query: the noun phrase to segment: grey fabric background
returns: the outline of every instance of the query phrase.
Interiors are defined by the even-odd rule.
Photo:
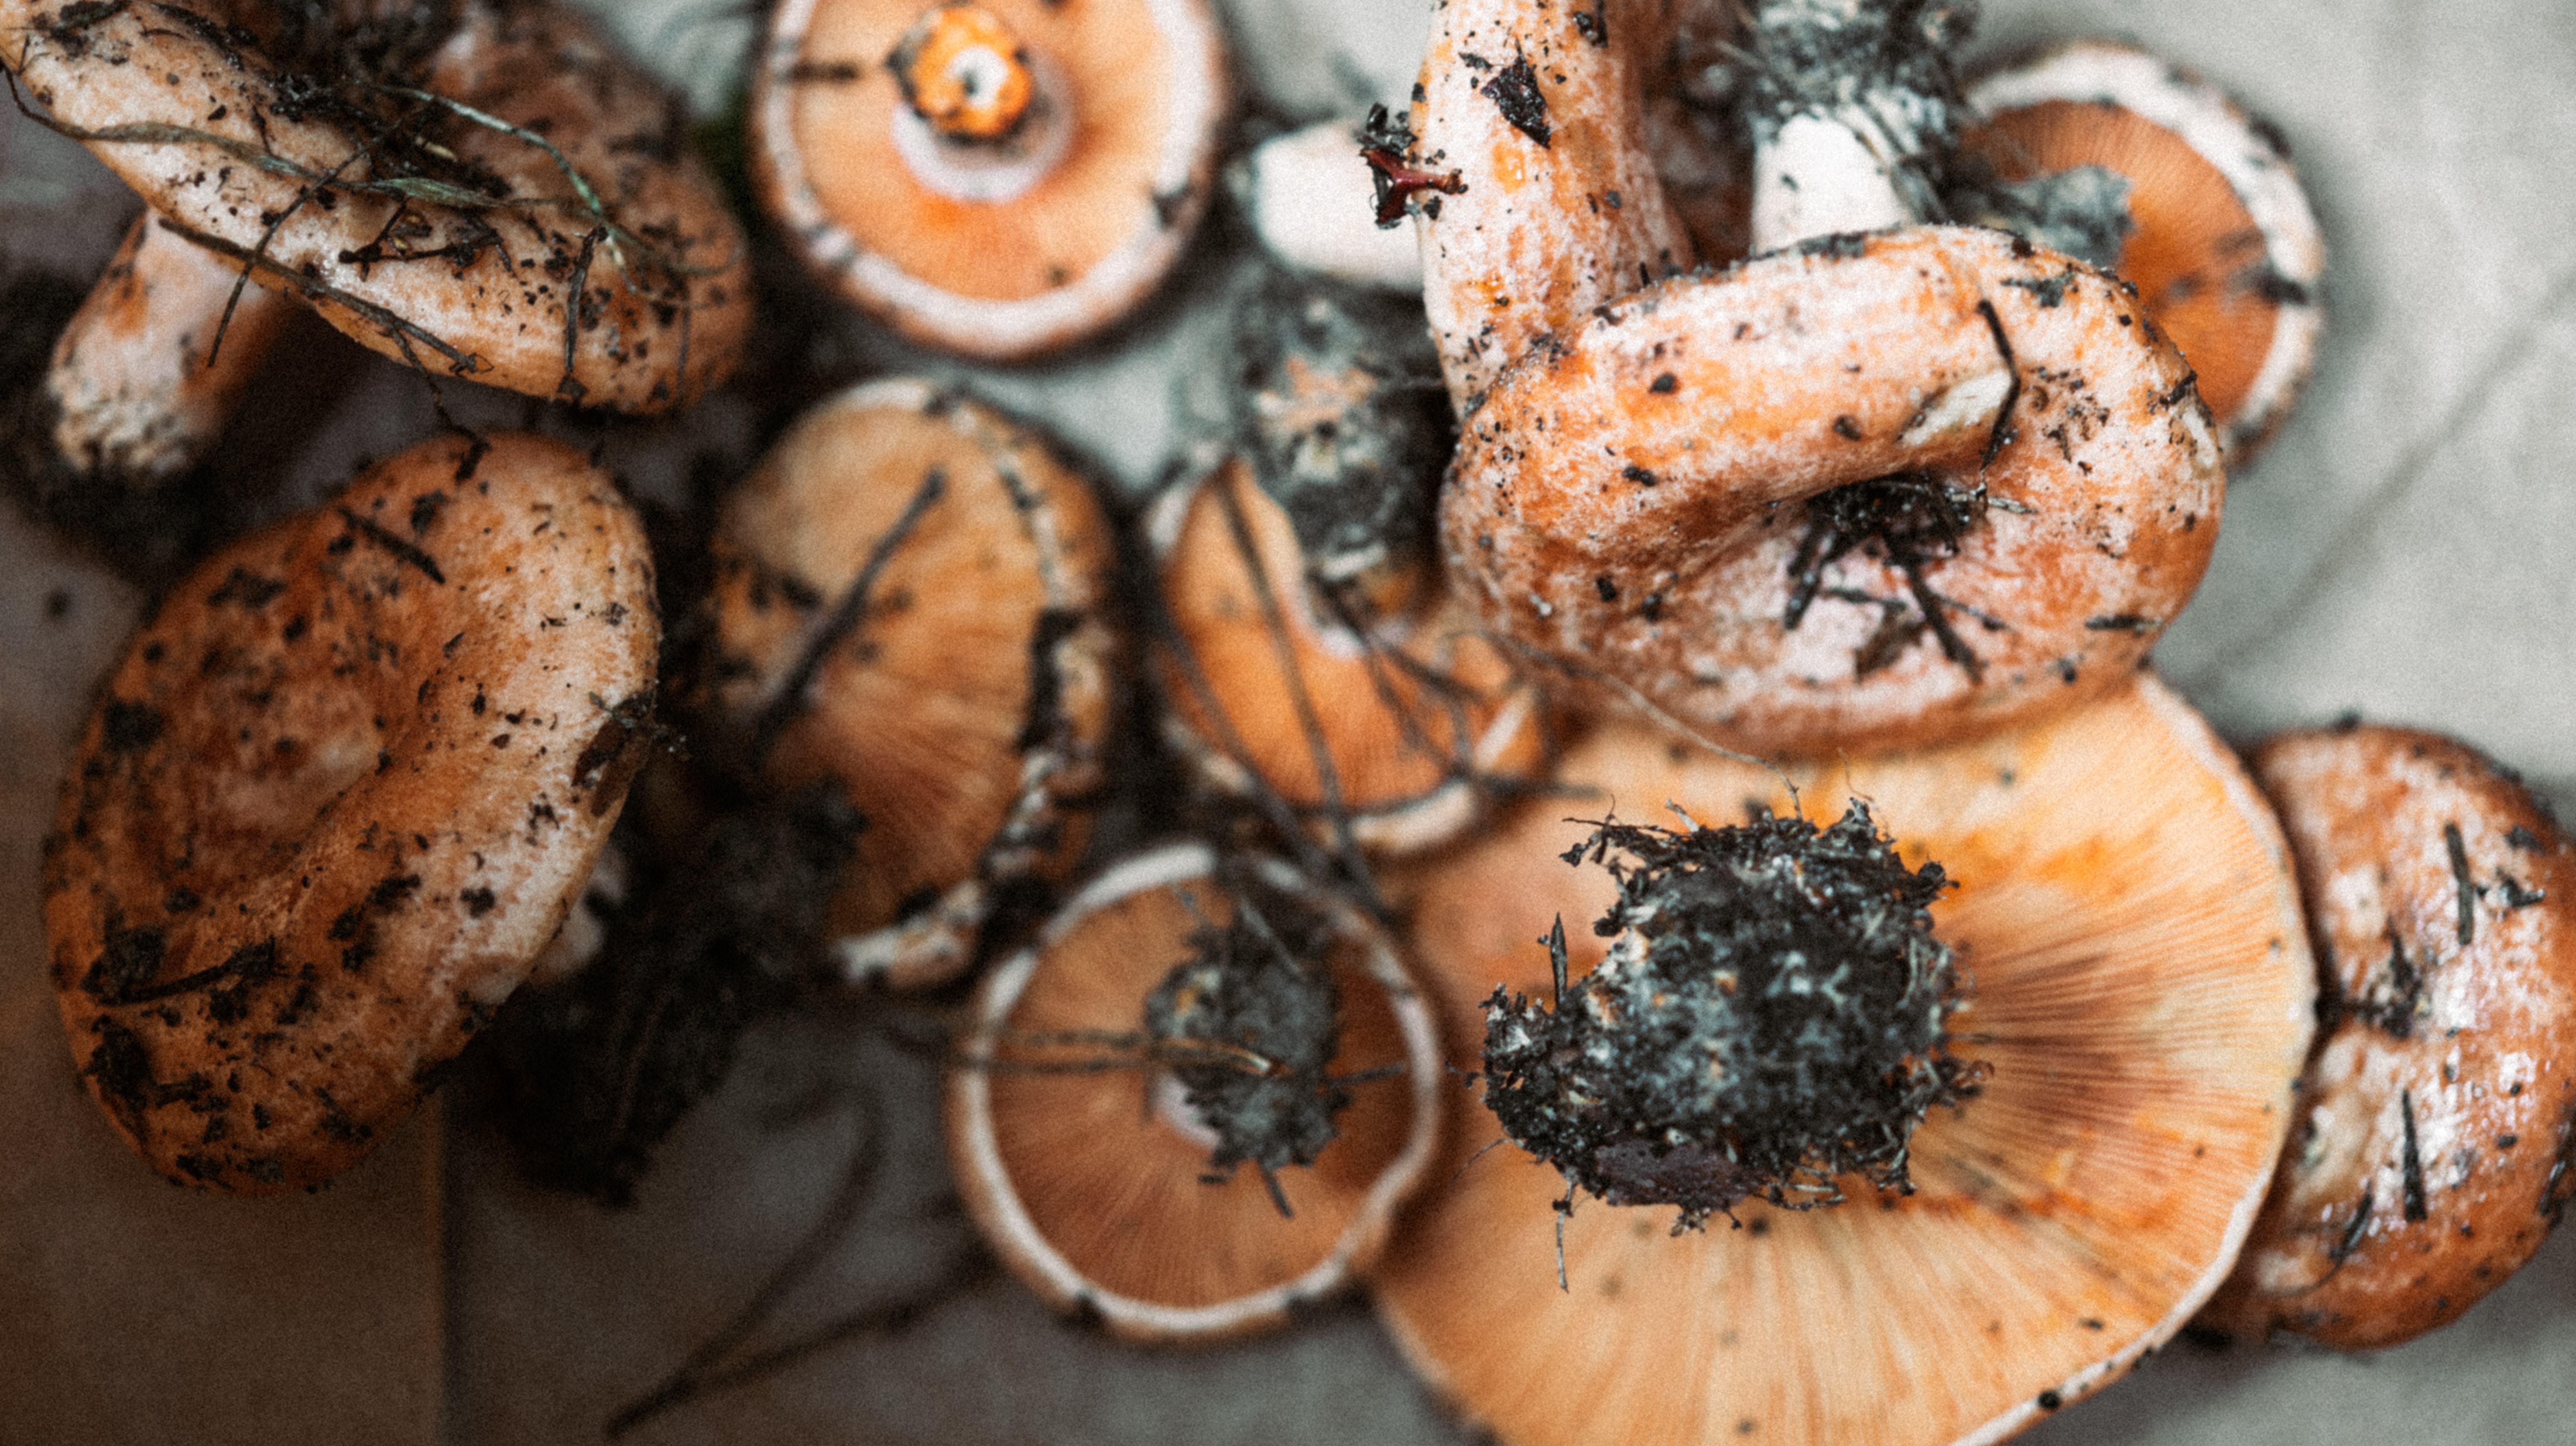
[[[781,1342],[926,1282],[962,1230],[945,1204],[931,1072],[883,1043],[866,1009],[821,1010],[758,1031],[726,1091],[684,1126],[636,1211],[612,1216],[517,1186],[488,1136],[428,1113],[355,1177],[314,1199],[231,1203],[168,1190],[121,1154],[71,1078],[44,979],[34,877],[63,751],[141,599],[0,513],[0,1439],[36,1442],[582,1442],[714,1333],[820,1215],[862,1143],[880,1164],[858,1215],[753,1345]],[[1989,0],[1979,52],[2083,34],[2126,35],[2219,81],[2288,136],[2328,232],[2332,320],[2315,385],[2275,447],[2235,481],[2211,578],[2159,650],[2165,674],[2237,739],[2347,711],[2453,731],[2522,769],[2566,810],[2576,795],[2576,165],[2576,11],[2555,0]],[[1448,1442],[1462,1439],[1357,1304],[1258,1344],[1184,1356],[1129,1351],[1055,1323],[1006,1280],[946,1298],[899,1336],[844,1339],[743,1387],[664,1414],[628,1438],[639,1442]],[[2375,1358],[2178,1348],[2023,1439],[2057,1444],[2576,1441],[2576,1239],[2565,1240],[2450,1331]],[[1208,425],[1222,260],[1208,260],[1166,298],[1159,316],[1059,366],[985,373],[910,352],[853,321],[831,330],[833,365],[932,369],[1048,422],[1130,488]],[[421,388],[313,326],[253,401],[274,417],[232,467],[266,487],[251,505],[280,511],[430,429]],[[1223,0],[1252,85],[1282,111],[1319,117],[1405,90],[1428,18],[1421,0]],[[132,205],[79,151],[0,109],[0,246],[20,261],[95,268]],[[711,107],[748,29],[706,0],[594,1]],[[743,419],[719,407],[689,422],[620,429],[607,453],[640,491],[672,488],[692,456],[747,462]],[[456,387],[449,403],[471,421],[509,423],[518,404]]]

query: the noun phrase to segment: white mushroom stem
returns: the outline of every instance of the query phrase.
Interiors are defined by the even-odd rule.
[[[1937,9],[1919,19],[1880,0],[1764,0],[1750,24],[1754,60],[1749,115],[1755,143],[1751,250],[1757,255],[1816,237],[1914,224],[1937,214],[1930,179],[1913,165],[1915,158],[1948,144],[1953,130],[1951,87],[1938,50],[1952,19]]]
[[[56,343],[45,385],[54,410],[53,439],[57,454],[76,472],[142,487],[157,486],[188,470],[208,453],[293,309],[293,302],[256,284],[243,285],[234,301],[240,266],[170,234],[149,210],[132,225],[112,262]]]

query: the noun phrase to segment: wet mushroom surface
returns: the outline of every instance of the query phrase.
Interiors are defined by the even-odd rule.
[[[946,1275],[961,1229],[944,1209],[930,1070],[849,1009],[770,1020],[747,1037],[740,1072],[680,1132],[632,1212],[607,1217],[519,1185],[503,1149],[447,1095],[439,1138],[415,1128],[331,1191],[243,1205],[166,1188],[116,1145],[59,1047],[59,1022],[31,963],[0,988],[0,1132],[17,1164],[0,1189],[0,1286],[28,1308],[0,1327],[0,1396],[39,1439],[128,1438],[172,1423],[333,1439],[491,1441],[586,1439],[711,1336],[820,1226],[841,1218],[755,1346],[783,1345],[918,1287],[944,1290],[900,1332],[843,1334],[735,1388],[652,1418],[622,1440],[1243,1438],[1445,1444],[1473,1439],[1438,1410],[1362,1311],[1329,1309],[1275,1340],[1191,1356],[1140,1354],[1059,1324],[1012,1281]],[[2520,769],[2563,813],[2576,799],[2565,682],[2576,662],[2550,539],[2576,530],[2557,472],[2576,447],[2560,398],[2575,381],[2564,239],[2576,216],[2551,160],[2576,145],[2564,16],[2524,0],[2473,0],[2438,18],[2380,2],[2328,16],[2310,4],[1991,0],[1972,62],[2079,35],[2122,34],[2219,82],[2288,139],[2335,248],[2335,323],[2303,407],[2229,499],[2228,527],[2200,596],[2157,647],[2158,665],[2236,741],[2344,713],[2446,730]],[[2445,1330],[2371,1358],[2178,1347],[2018,1439],[2044,1443],[2331,1442],[2388,1437],[2458,1446],[2551,1438],[2576,1407],[2576,1246],[2558,1238],[2521,1274]],[[35,537],[12,514],[0,538],[0,956],[34,962],[35,861],[72,729],[141,604],[134,593]],[[562,428],[649,496],[682,499],[694,455],[742,468],[817,384],[921,366],[922,356],[795,280],[751,395],[726,387],[689,424]],[[1048,366],[976,374],[998,403],[1043,420],[1140,498],[1177,444],[1170,376],[1201,362],[1210,287],[1186,282],[1136,331]],[[252,393],[261,485],[219,462],[236,506],[268,516],[346,478],[355,454],[390,455],[437,425],[415,379],[322,336]],[[1428,8],[1291,0],[1222,6],[1248,88],[1315,118],[1352,111],[1351,74],[1400,111],[1429,29]],[[82,154],[0,106],[0,241],[14,267],[89,278],[108,258],[134,204]],[[733,32],[679,18],[680,3],[607,6],[636,49],[688,79],[702,115],[722,112]],[[516,425],[517,410],[451,386],[447,405],[476,426]],[[876,1163],[863,1207],[834,1214],[863,1154]],[[1239,239],[1217,226],[1204,256],[1222,265]]]

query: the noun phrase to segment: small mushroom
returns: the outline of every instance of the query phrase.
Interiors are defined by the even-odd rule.
[[[162,229],[219,257],[237,280],[296,294],[360,344],[409,364],[528,393],[628,411],[660,412],[691,403],[730,372],[747,334],[751,301],[746,243],[706,174],[685,152],[677,104],[567,4],[476,1],[331,17],[332,24],[251,10],[267,33],[246,28],[213,0],[137,5],[0,0],[0,60],[51,114],[51,126],[80,141],[143,196]],[[157,307],[155,321],[202,339],[220,327],[225,306]]]
[[[1227,91],[1222,34],[1203,0],[998,0],[921,5],[920,0],[786,0],[773,11],[750,98],[753,169],[763,202],[815,272],[876,318],[915,340],[990,361],[1029,357],[1103,330],[1130,312],[1170,269],[1206,207]]]
[[[2182,358],[2138,324],[2122,282],[1991,230],[1919,227],[1801,247],[1709,276],[1670,279],[1607,308],[1505,374],[1467,426],[1442,499],[1444,555],[1490,629],[1551,660],[1596,694],[1637,701],[1735,748],[1797,754],[1924,744],[2021,719],[2119,685],[2191,594],[2207,564],[2225,488],[2216,443]]]
[[[1449,1402],[1509,1444],[1766,1442],[1904,1445],[1997,1441],[2109,1382],[2178,1330],[2228,1271],[2270,1179],[2310,1032],[2313,980],[2288,861],[2269,810],[2209,727],[2151,676],[2030,728],[1931,753],[1833,761],[1784,778],[1618,721],[1570,750],[1561,778],[1588,794],[1590,820],[1673,809],[1686,838],[1711,820],[1766,816],[1778,832],[1821,797],[1861,798],[1913,878],[1826,892],[1822,918],[1727,915],[1625,907],[1665,899],[1591,863],[1596,828],[1562,800],[1533,803],[1471,846],[1418,870],[1409,939],[1443,1014],[1451,1067],[1487,1071],[1484,1100],[1525,1060],[1488,1029],[1529,1020],[1510,998],[1554,999],[1629,1032],[1624,1092],[1675,1105],[1701,1093],[1785,1092],[1837,1121],[1851,1078],[1807,1041],[1710,1054],[1705,1021],[1719,1015],[1875,1021],[1915,1042],[1933,1015],[1975,1088],[1895,1141],[1832,1127],[1792,1160],[1825,1162],[1855,1147],[1879,1162],[1822,1180],[1803,1170],[1755,1185],[1749,1145],[1688,1110],[1620,1117],[1589,1158],[1643,1204],[1610,1204],[1571,1190],[1568,1172],[1510,1147],[1472,1088],[1454,1087],[1442,1188],[1414,1211],[1371,1281],[1400,1348]],[[1641,950],[1695,949],[1731,935],[1735,950],[1688,1008],[1639,987]],[[1965,1003],[1938,1013],[1906,914],[1920,905],[1929,860],[1954,884],[1929,902],[1935,944],[1954,954]],[[1825,939],[1844,931],[1900,943],[1885,974]],[[1606,939],[1583,927],[1626,898]],[[1564,1096],[1564,1121],[1583,1125],[1591,1104]],[[1900,1057],[1928,1064],[1940,1051],[1910,1043]]]
[[[2131,226],[2113,267],[2136,286],[2147,318],[2166,331],[2196,370],[2201,391],[2222,429],[2231,466],[2242,465],[2268,440],[2291,410],[2310,372],[2324,319],[2320,287],[2326,259],[2320,229],[2279,132],[2253,119],[2208,82],[2131,46],[2086,40],[2053,48],[1991,72],[1968,88],[1968,103],[1985,118],[1959,138],[1963,158],[1981,161],[2004,183],[2023,182],[2080,167],[2101,167],[2125,182]]]
[[[1215,1340],[1266,1327],[1337,1291],[1384,1246],[1396,1209],[1423,1178],[1437,1145],[1443,1078],[1431,1008],[1416,992],[1384,931],[1345,902],[1272,860],[1223,865],[1205,845],[1175,844],[1129,858],[1080,891],[1031,946],[1004,962],[978,991],[964,1059],[948,1078],[948,1131],[953,1168],[970,1212],[1008,1265],[1053,1307],[1094,1317],[1119,1337],[1166,1342]]]
[[[1369,287],[1419,294],[1423,283],[1420,243],[1400,213],[1381,226],[1372,215],[1376,173],[1361,157],[1364,123],[1341,119],[1321,122],[1265,140],[1228,169],[1228,183],[1265,250],[1280,263],[1298,272]]]
[[[54,980],[75,1063],[114,1127],[160,1172],[183,1185],[248,1194],[315,1186],[350,1166],[399,1122],[528,972],[590,877],[642,757],[660,636],[643,528],[609,479],[561,444],[525,435],[425,442],[374,468],[327,507],[286,520],[218,552],[168,594],[109,679],[83,735],[45,854],[45,912]]]
[[[1469,822],[1494,786],[1539,770],[1547,747],[1535,695],[1442,584],[1430,546],[1433,497],[1454,439],[1418,308],[1407,302],[1272,272],[1239,295],[1231,338],[1231,459],[1162,492],[1145,520],[1158,565],[1164,630],[1158,639],[1166,737],[1202,775],[1231,792],[1257,792],[1294,810],[1334,844],[1398,851],[1435,844]]]
[[[1329,839],[1394,853],[1436,846],[1470,824],[1497,788],[1532,779],[1544,765],[1548,737],[1537,694],[1495,647],[1477,634],[1467,610],[1432,578],[1421,595],[1386,610],[1362,588],[1312,576],[1286,511],[1252,481],[1238,460],[1163,495],[1153,520],[1165,610],[1175,633],[1161,659],[1167,739],[1197,771],[1230,792],[1269,791]]]
[[[2237,1268],[2202,1323],[2254,1337],[2291,1335],[2349,1351],[2388,1347],[2453,1321],[2536,1253],[2576,1189],[2576,921],[2576,845],[2518,781],[2476,750],[2437,735],[2390,727],[2356,726],[2279,735],[2253,754],[2254,775],[2279,810],[2300,875],[2321,977],[2321,1035],[2305,1076],[2282,1169]]]
[[[829,922],[844,977],[905,987],[951,978],[972,962],[980,928],[1007,892],[1061,876],[1081,854],[1113,724],[1118,641],[1106,615],[1116,551],[1106,518],[1089,488],[1037,437],[983,405],[920,379],[890,379],[853,388],[803,416],[726,502],[715,539],[709,665],[698,705],[759,785],[778,792],[836,780],[866,822]]]

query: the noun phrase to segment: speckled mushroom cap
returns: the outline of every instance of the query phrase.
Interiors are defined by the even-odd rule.
[[[1157,658],[1166,703],[1165,732],[1179,753],[1208,779],[1234,792],[1269,789],[1329,837],[1347,823],[1352,843],[1397,852],[1435,845],[1469,824],[1494,785],[1528,781],[1543,766],[1548,742],[1538,694],[1474,627],[1464,607],[1430,574],[1419,588],[1430,596],[1383,614],[1360,588],[1331,589],[1311,579],[1286,511],[1253,483],[1241,461],[1230,461],[1213,474],[1163,494],[1148,524],[1173,634]]]
[[[1698,7],[1683,0],[1608,0],[1594,5],[1552,5],[1543,0],[1451,0],[1439,8],[1412,112],[1416,165],[1432,173],[1454,173],[1457,190],[1422,206],[1424,297],[1452,400],[1463,414],[1533,342],[1654,278],[1687,269],[1695,259],[1690,235],[1659,181],[1647,132],[1647,95],[1684,20]]]
[[[900,378],[854,387],[801,418],[726,503],[714,544],[713,663],[700,706],[764,784],[783,790],[834,778],[867,821],[829,921],[845,976],[908,987],[952,977],[972,961],[978,932],[1003,890],[1061,875],[1081,853],[1113,719],[1118,640],[1106,617],[1116,552],[1106,519],[1091,491],[1038,437],[987,407],[927,381]]]
[[[2249,1336],[2290,1335],[2345,1349],[2381,1349],[2450,1322],[2532,1257],[2576,1190],[2576,922],[2576,845],[2517,781],[2477,751],[2434,733],[2360,726],[2282,734],[2254,754],[2255,777],[2279,810],[2300,874],[2322,977],[2324,1031],[2306,1076],[2280,1176],[2236,1271],[2202,1321]]]
[[[270,285],[294,290],[360,344],[410,364],[532,394],[631,411],[660,412],[690,403],[731,371],[748,329],[751,303],[745,242],[703,169],[686,154],[679,106],[570,5],[454,0],[387,23],[416,54],[371,88],[348,87],[339,56],[315,56],[322,83],[289,72],[212,0],[137,6],[0,0],[0,59],[64,128],[135,188],[166,223]]]
[[[2320,286],[2326,261],[2321,231],[2282,139],[2203,79],[2133,47],[2090,39],[2059,46],[1996,69],[1971,85],[1968,99],[1986,118],[1961,136],[1962,151],[1985,160],[2010,182],[2082,165],[2098,165],[2127,180],[2132,228],[2115,270],[2138,287],[2145,315],[2171,337],[2198,374],[2200,390],[2222,429],[2231,467],[2248,460],[2279,427],[2302,392],[2325,320]]]
[[[994,0],[982,7],[1018,37],[1037,92],[1018,155],[999,152],[988,165],[969,146],[959,166],[907,103],[890,58],[931,0],[784,0],[774,9],[753,77],[751,161],[763,203],[816,273],[871,314],[913,339],[974,357],[1006,361],[1057,348],[1122,319],[1167,274],[1204,211],[1213,177],[1217,127],[1228,103],[1221,28],[1203,0]]]
[[[247,1194],[314,1186],[347,1168],[407,1115],[438,1072],[521,981],[585,884],[643,756],[660,636],[643,528],[609,479],[558,442],[507,434],[423,443],[370,470],[329,506],[279,523],[216,554],[168,594],[105,685],[66,782],[45,861],[45,914],[56,986],[75,1064],[112,1123],[155,1168],[180,1183]]]
[[[1769,755],[1922,745],[2025,719],[2121,684],[2199,584],[2225,493],[2217,445],[2182,358],[2147,333],[2118,280],[1998,231],[1917,227],[1816,243],[1709,275],[1671,279],[1606,308],[1510,370],[1468,421],[1442,500],[1443,550],[1485,624],[1611,697],[1643,702],[1727,745]],[[1863,512],[1890,530],[1828,533],[1858,483],[1880,488]],[[1899,538],[1918,565],[1899,566]]]
[[[1210,1132],[1164,1068],[1081,1068],[1105,1056],[1110,1038],[1138,1033],[1148,993],[1195,953],[1194,934],[1226,926],[1241,906],[1204,844],[1175,844],[1132,856],[1077,893],[1030,947],[1001,964],[977,993],[966,1060],[949,1075],[946,1118],[952,1166],[968,1208],[1007,1265],[1056,1309],[1085,1313],[1125,1339],[1206,1342],[1272,1326],[1339,1289],[1384,1246],[1396,1208],[1423,1182],[1437,1147],[1445,1082],[1432,1006],[1417,993],[1386,932],[1336,896],[1269,859],[1249,864],[1262,887],[1321,915],[1331,944],[1324,956],[1339,986],[1338,1045],[1329,1069],[1351,1092],[1334,1137],[1308,1164],[1275,1171],[1284,1217],[1257,1170],[1242,1166],[1211,1180]]]
[[[2276,825],[2233,756],[2176,696],[2146,677],[2028,729],[1920,755],[1840,760],[1794,774],[1810,818],[1860,797],[1911,867],[1935,859],[1958,885],[1931,907],[1937,935],[1955,950],[1968,999],[1952,1020],[1951,1049],[1988,1070],[1975,1096],[1928,1117],[1910,1138],[1911,1196],[1880,1195],[1855,1180],[1848,1204],[1795,1213],[1748,1201],[1701,1233],[1671,1235],[1672,1211],[1580,1201],[1563,1221],[1564,1289],[1557,1282],[1558,1172],[1506,1145],[1470,1087],[1453,1087],[1445,1185],[1411,1214],[1372,1282],[1402,1350],[1444,1397],[1511,1446],[1766,1442],[1903,1446],[2000,1440],[2113,1378],[2176,1331],[2225,1275],[2264,1195],[2310,1031],[2313,985],[2295,889]],[[1537,802],[1478,842],[1418,871],[1409,936],[1427,985],[1442,1002],[1452,1068],[1480,1067],[1486,998],[1498,985],[1546,998],[1551,964],[1540,939],[1561,918],[1579,970],[1603,957],[1589,927],[1616,893],[1608,874],[1564,861],[1600,816],[1662,821],[1667,803],[1711,824],[1792,805],[1778,777],[1622,722],[1570,750],[1560,777],[1589,795]]]

